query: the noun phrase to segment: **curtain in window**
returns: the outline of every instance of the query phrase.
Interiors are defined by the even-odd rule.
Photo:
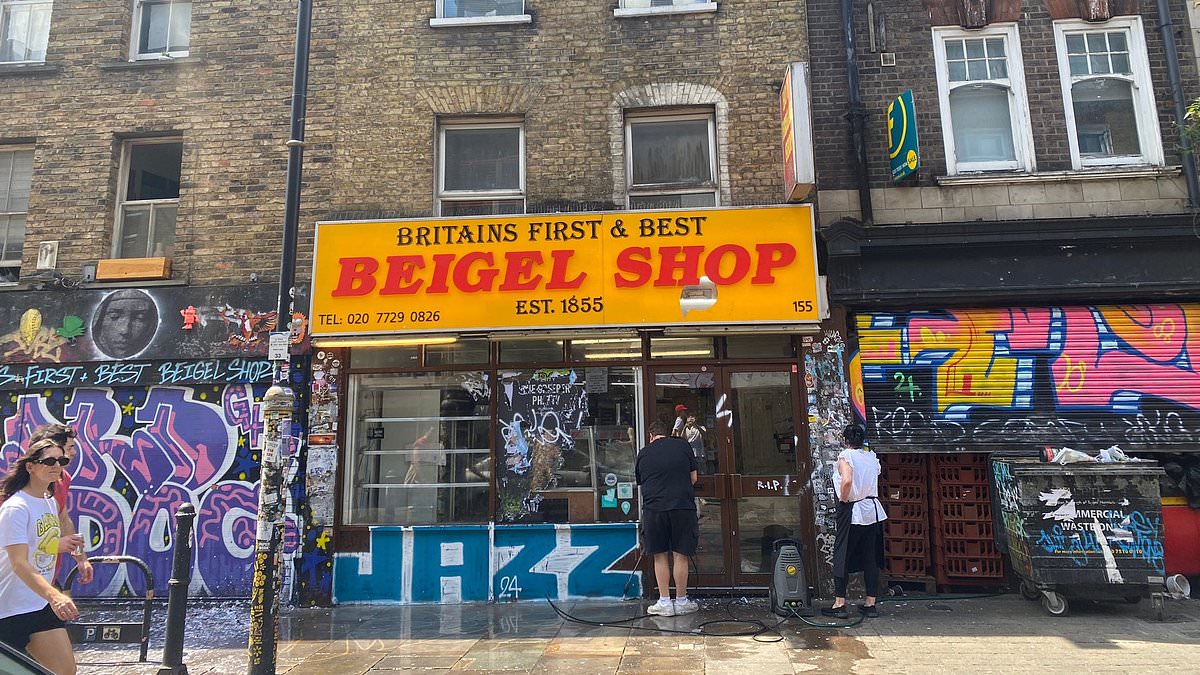
[[[1008,90],[998,86],[970,85],[954,89],[950,94],[950,105],[956,157],[958,162],[987,162],[1016,161],[1013,139]]]

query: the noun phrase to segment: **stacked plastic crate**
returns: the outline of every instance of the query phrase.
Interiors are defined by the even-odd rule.
[[[931,548],[929,526],[929,465],[927,456],[918,454],[881,454],[880,496],[888,515],[885,527],[886,573],[889,579],[928,581],[931,563]]]
[[[935,455],[932,466],[934,526],[937,534],[938,552],[936,563],[936,577],[939,585],[992,585],[1002,582],[1005,574],[1003,559],[995,547],[988,474],[987,456],[982,454]]]

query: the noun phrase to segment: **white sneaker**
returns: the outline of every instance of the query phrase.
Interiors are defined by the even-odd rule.
[[[648,607],[647,612],[649,614],[658,616],[671,617],[677,614],[673,601],[668,599],[661,599],[657,602]]]
[[[697,612],[699,608],[698,603],[685,597],[683,600],[676,599],[674,605],[674,610],[676,615],[683,615]]]

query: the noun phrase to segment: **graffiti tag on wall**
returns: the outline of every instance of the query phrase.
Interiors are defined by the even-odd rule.
[[[181,502],[191,502],[197,507],[191,593],[224,596],[248,596],[257,510],[258,438],[262,425],[262,385],[126,388],[80,388],[9,396],[0,409],[5,440],[0,451],[0,469],[19,457],[25,440],[37,427],[54,422],[71,424],[77,431],[78,458],[71,466],[70,509],[89,555],[133,555],[148,562],[160,593],[165,592],[171,569],[175,510]],[[94,583],[76,588],[80,595],[112,596],[126,587],[139,592],[143,585],[138,573],[113,566],[98,566]],[[293,557],[299,548],[297,522],[293,514],[286,523],[286,554]]]
[[[335,556],[334,591],[337,603],[360,602],[443,603],[555,599],[640,597],[642,573],[614,568],[637,547],[636,523],[621,524],[411,527],[372,527],[370,551],[359,553],[345,553]]]
[[[1200,305],[1159,304],[966,310],[858,315],[857,320],[864,399],[861,411],[868,420],[877,449],[913,449],[952,451],[991,445],[1026,449],[1048,445],[1094,450],[1116,444],[1125,448],[1189,446],[1200,440]]]

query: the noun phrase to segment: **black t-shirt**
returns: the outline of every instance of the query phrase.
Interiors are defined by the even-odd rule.
[[[661,437],[650,443],[639,452],[636,465],[636,480],[641,487],[642,509],[658,511],[681,510],[696,510],[695,495],[690,473],[697,470],[695,457],[688,443],[680,438]]]

